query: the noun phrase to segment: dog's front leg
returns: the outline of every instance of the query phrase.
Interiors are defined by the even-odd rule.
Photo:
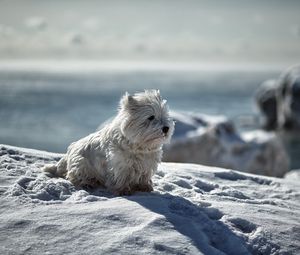
[[[131,185],[131,176],[127,173],[129,172],[127,168],[117,168],[117,171],[115,167],[115,169],[110,171],[110,174],[108,178],[107,177],[106,187],[110,190],[116,195],[122,196],[125,195],[132,195],[134,192]]]
[[[151,179],[152,175],[148,174],[143,175],[139,178],[139,182],[134,185],[133,186],[132,188],[134,191],[149,192],[153,191],[153,183]]]

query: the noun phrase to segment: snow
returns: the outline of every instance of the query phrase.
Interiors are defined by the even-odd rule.
[[[40,171],[40,167],[46,163],[57,161],[62,155],[20,148],[0,144],[0,254],[298,254],[300,247],[300,198],[300,183],[293,180],[259,176],[236,171],[193,164],[162,163],[153,179],[154,183],[154,193],[137,193],[133,196],[115,197],[104,189],[86,190],[74,187],[70,182],[63,179],[50,178]]]
[[[286,179],[291,180],[289,181],[294,181],[299,182],[300,180],[300,169],[295,169],[297,170],[292,170],[285,174],[284,177]]]

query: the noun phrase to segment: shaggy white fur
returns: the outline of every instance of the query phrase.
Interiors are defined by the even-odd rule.
[[[126,93],[121,99],[118,113],[111,123],[106,124],[101,130],[79,140],[73,143],[69,146],[66,155],[55,165],[46,165],[43,170],[57,176],[64,177],[69,180],[75,185],[80,186],[104,186],[118,195],[129,195],[136,191],[144,191],[149,192],[153,190],[151,178],[156,170],[159,163],[162,157],[162,145],[170,140],[174,130],[174,122],[170,117],[166,101],[162,99],[158,90],[146,90],[145,92],[132,95]]]

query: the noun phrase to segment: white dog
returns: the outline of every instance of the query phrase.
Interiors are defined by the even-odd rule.
[[[118,195],[129,195],[136,191],[142,191],[149,192],[153,190],[151,178],[157,169],[162,157],[162,145],[170,140],[174,129],[174,122],[169,116],[168,108],[164,99],[163,101],[158,90],[146,90],[145,92],[132,95],[126,94],[121,98],[119,111],[116,117],[99,131],[89,135],[70,145],[64,157],[55,165],[46,165],[43,170],[57,176],[64,177],[72,182],[75,186],[104,186]]]

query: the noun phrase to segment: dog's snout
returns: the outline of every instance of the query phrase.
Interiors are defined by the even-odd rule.
[[[164,134],[168,133],[169,129],[169,127],[168,126],[164,126],[162,129],[163,133],[166,133]]]

